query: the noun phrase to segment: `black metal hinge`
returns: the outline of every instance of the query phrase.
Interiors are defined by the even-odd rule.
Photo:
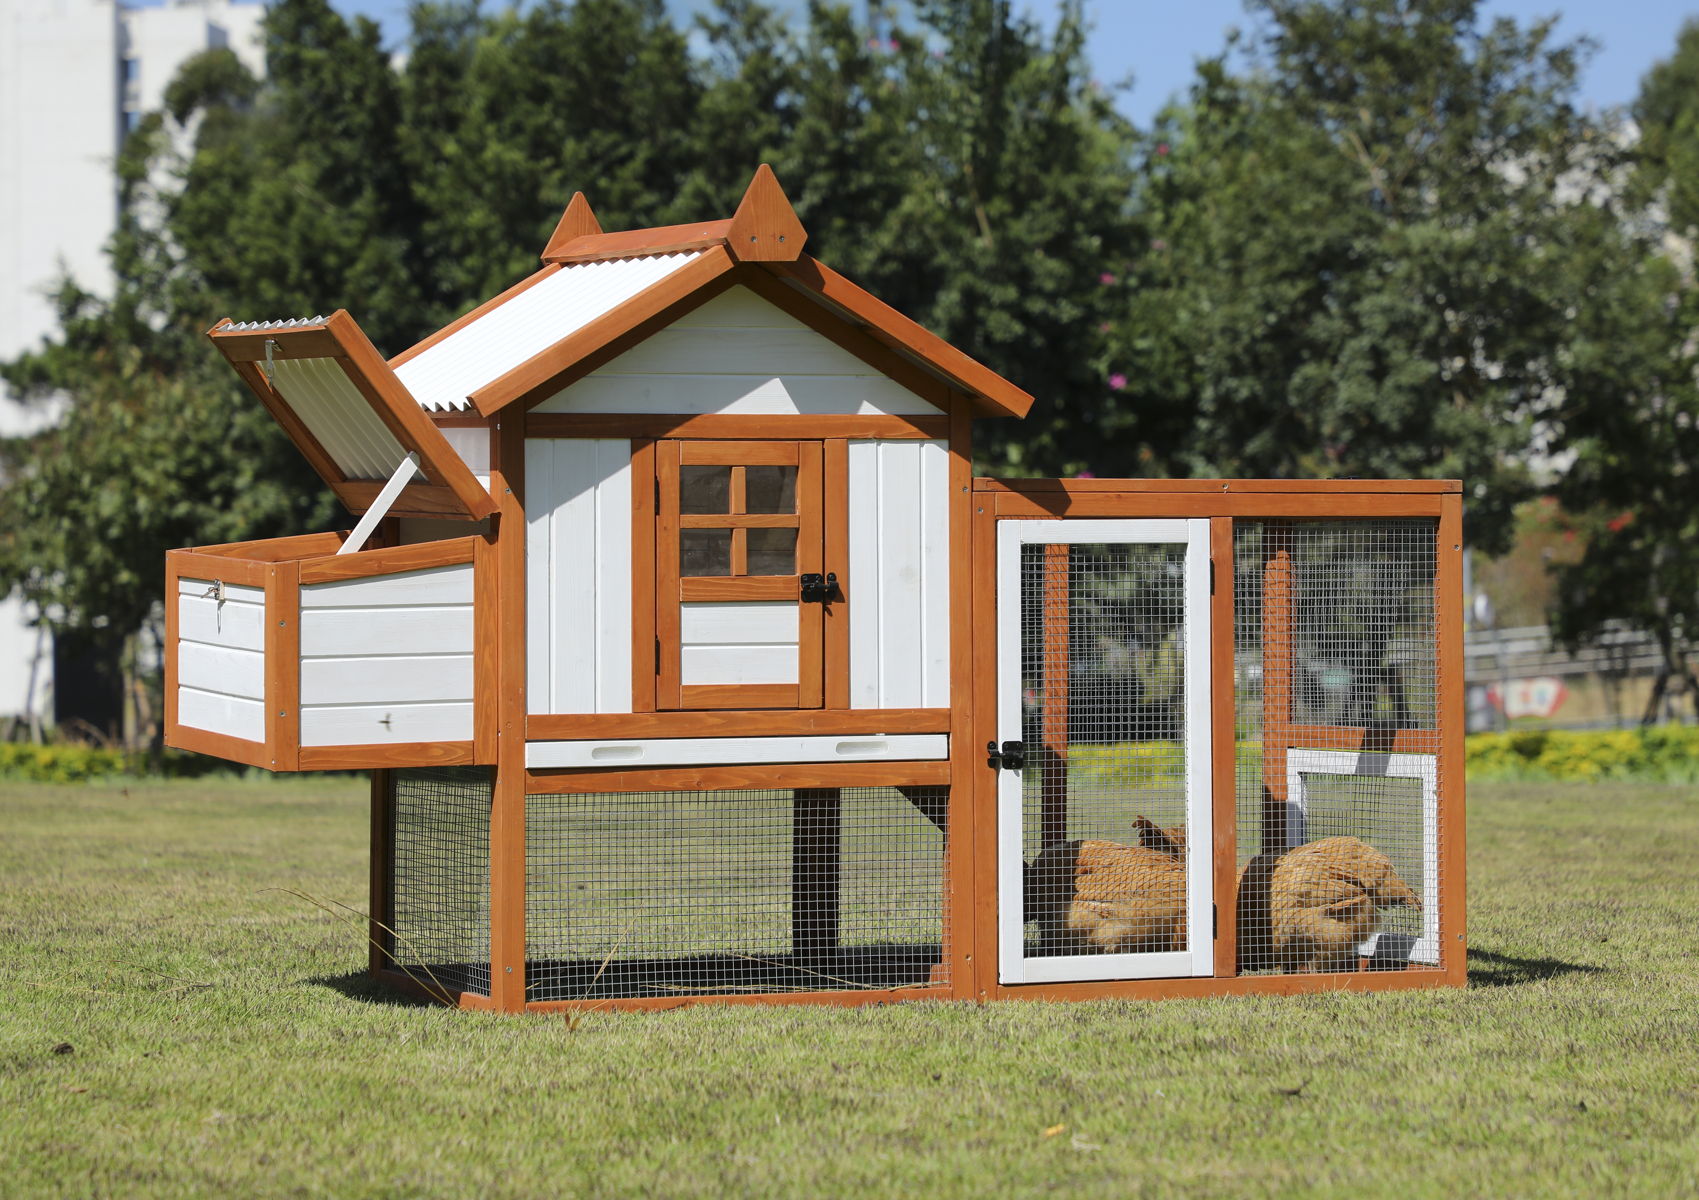
[[[838,587],[838,581],[835,573],[829,572],[823,575],[816,573],[805,573],[800,576],[800,598],[803,602],[826,603],[833,599]]]
[[[654,670],[656,675],[659,675],[661,671],[661,642],[658,636],[654,643]]]

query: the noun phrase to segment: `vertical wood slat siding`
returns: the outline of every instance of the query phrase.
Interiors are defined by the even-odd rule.
[[[474,567],[466,563],[389,575],[301,586],[300,669],[301,746],[359,745],[469,740],[473,734]]]
[[[735,286],[684,315],[612,361],[535,407],[537,413],[604,413],[788,415],[938,415],[938,409],[747,288]]]
[[[539,439],[526,442],[527,514],[527,692],[532,713],[628,713],[632,711],[632,523],[631,442],[627,439]]]
[[[852,708],[948,707],[949,703],[949,461],[944,441],[850,441],[849,446],[849,579],[846,593],[850,620],[850,703]]]
[[[180,578],[176,595],[178,639],[171,651],[177,655],[178,721],[185,726],[259,743],[265,742],[264,655],[265,614],[263,589],[226,584],[223,603],[205,594],[213,585],[211,580]]]

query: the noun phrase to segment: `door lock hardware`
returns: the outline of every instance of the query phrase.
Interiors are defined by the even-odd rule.
[[[828,572],[823,575],[816,573],[805,573],[800,576],[800,597],[802,602],[828,603],[836,596],[838,589],[838,581],[834,572]]]
[[[1016,740],[1002,742],[1000,751],[996,741],[989,741],[986,748],[988,765],[994,769],[1004,769],[1014,771],[1022,770],[1026,763],[1026,748],[1024,742]]]

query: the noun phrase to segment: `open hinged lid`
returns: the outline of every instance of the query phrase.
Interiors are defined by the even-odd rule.
[[[494,513],[496,506],[486,489],[440,433],[351,316],[341,309],[330,316],[283,322],[236,323],[226,318],[208,332],[214,343],[350,511],[360,515],[390,497],[389,515],[477,520]],[[412,454],[418,470],[403,469]]]

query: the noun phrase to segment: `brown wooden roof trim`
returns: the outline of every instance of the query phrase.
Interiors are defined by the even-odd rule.
[[[382,481],[349,480],[281,394],[271,384],[262,368],[270,341],[272,359],[333,358],[403,448],[417,452],[430,483],[409,483],[391,511],[395,515],[431,515],[482,519],[496,510],[494,501],[401,382],[352,317],[343,309],[321,322],[265,329],[236,329],[227,317],[208,331],[209,338],[308,459],[317,472],[352,512],[364,512],[382,486]]]
[[[810,292],[841,310],[852,323],[862,326],[874,339],[913,357],[972,395],[981,416],[1026,416],[1034,401],[1033,397],[835,271],[805,254],[796,263],[769,263],[766,267],[791,285]]]
[[[583,193],[575,192],[552,234],[550,239],[541,256],[544,263],[551,262],[551,256],[558,254],[566,244],[579,237],[599,235],[604,232]]]
[[[586,234],[571,238],[557,248],[552,244],[544,256],[545,263],[561,264],[641,257],[726,246],[733,222],[727,219],[613,233]]]
[[[487,417],[517,402],[526,408],[544,399],[644,337],[725,289],[734,261],[722,245],[705,250],[701,256],[669,274],[609,312],[472,393],[470,399],[478,412]]]

